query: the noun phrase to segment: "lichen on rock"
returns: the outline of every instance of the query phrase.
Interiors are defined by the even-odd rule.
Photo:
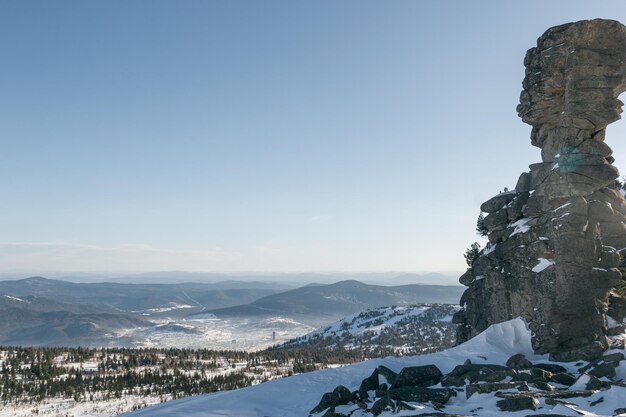
[[[623,103],[617,98],[626,88],[626,27],[617,21],[597,19],[565,24],[548,29],[537,41],[537,46],[528,51],[524,60],[525,77],[517,111],[522,120],[532,126],[531,143],[541,149],[542,162],[530,165],[530,172],[522,173],[513,192],[497,195],[483,204],[481,210],[488,213],[484,220],[490,244],[460,281],[468,287],[461,300],[462,309],[454,318],[459,325],[458,340],[462,342],[480,333],[492,324],[520,317],[525,319],[533,333],[532,342],[536,353],[549,353],[556,360],[593,359],[608,347],[606,313],[609,308],[609,293],[623,280],[619,268],[623,260],[618,250],[626,247],[626,201],[619,190],[617,169],[613,165],[612,149],[604,142],[606,126],[619,119]]]

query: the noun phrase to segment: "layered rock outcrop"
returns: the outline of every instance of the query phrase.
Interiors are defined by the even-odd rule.
[[[626,90],[626,27],[615,21],[598,19],[572,23],[550,28],[538,39],[537,46],[528,51],[524,60],[526,69],[518,112],[523,121],[532,125],[531,143],[541,149],[542,162],[530,165],[530,171],[521,175],[513,191],[499,194],[483,204],[480,211],[488,213],[483,222],[490,242],[460,281],[468,287],[461,299],[462,310],[454,317],[459,325],[458,341],[467,340],[493,324],[521,316],[527,321],[533,333],[533,347],[537,353],[549,353],[557,360],[591,359],[608,347],[606,315],[611,291],[623,280],[619,268],[622,261],[620,250],[626,248],[626,203],[617,181],[619,174],[613,163],[612,151],[604,141],[606,126],[619,119],[623,103],[617,97]]]

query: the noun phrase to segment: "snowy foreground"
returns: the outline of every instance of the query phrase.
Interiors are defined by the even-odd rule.
[[[324,393],[332,390],[341,383],[353,391],[358,388],[362,380],[370,375],[376,366],[385,365],[398,373],[404,366],[412,366],[434,364],[445,374],[469,358],[474,364],[487,363],[504,365],[507,359],[514,354],[521,353],[534,363],[548,362],[547,355],[539,356],[534,354],[531,347],[529,330],[521,319],[513,320],[492,326],[486,331],[464,344],[439,353],[410,357],[376,359],[339,368],[328,369],[281,379],[234,391],[217,393],[187,398],[158,405],[130,413],[124,416],[143,417],[166,417],[171,416],[184,417],[299,417],[308,416],[311,409],[315,407]],[[626,387],[613,387],[609,390],[595,392],[591,397],[567,399],[571,405],[550,406],[543,403],[535,413],[556,414],[571,416],[614,416],[614,410],[626,406]],[[504,413],[496,407],[497,398],[491,394],[475,394],[468,400],[462,391],[446,405],[445,412],[481,416],[525,416],[534,413],[529,411],[510,412]],[[402,411],[395,414],[384,412],[381,417],[410,416],[436,411],[425,405],[422,411]],[[626,360],[617,369],[617,378],[626,380]],[[570,371],[575,372],[574,363],[560,363]]]

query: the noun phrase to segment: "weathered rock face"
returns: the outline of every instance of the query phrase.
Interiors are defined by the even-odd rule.
[[[613,166],[612,150],[604,143],[605,130],[608,124],[619,119],[623,103],[616,98],[626,89],[626,27],[615,21],[597,19],[567,24],[551,28],[538,39],[537,46],[528,51],[524,60],[526,71],[518,112],[523,121],[532,125],[531,143],[541,149],[542,162],[530,165],[530,172],[521,174],[514,191],[497,195],[482,205],[481,210],[487,213],[484,223],[488,231],[489,244],[460,281],[469,287],[461,298],[462,309],[454,318],[460,325],[458,337],[460,342],[469,339],[493,324],[520,316],[526,319],[533,333],[533,346],[537,353],[551,353],[554,358],[564,360],[586,359],[596,356],[608,346],[606,316],[610,291],[623,279],[618,267],[622,261],[619,250],[626,247],[626,201],[617,187],[618,170]]]

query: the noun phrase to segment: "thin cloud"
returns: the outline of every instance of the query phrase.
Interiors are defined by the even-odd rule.
[[[166,269],[206,270],[226,268],[242,258],[239,254],[228,252],[219,247],[213,247],[205,249],[181,250],[159,248],[144,244],[122,244],[114,246],[101,246],[71,242],[54,241],[50,242],[0,242],[0,262],[5,270],[15,270],[19,269],[40,270],[74,271],[79,270],[91,271],[106,270],[143,270]]]

